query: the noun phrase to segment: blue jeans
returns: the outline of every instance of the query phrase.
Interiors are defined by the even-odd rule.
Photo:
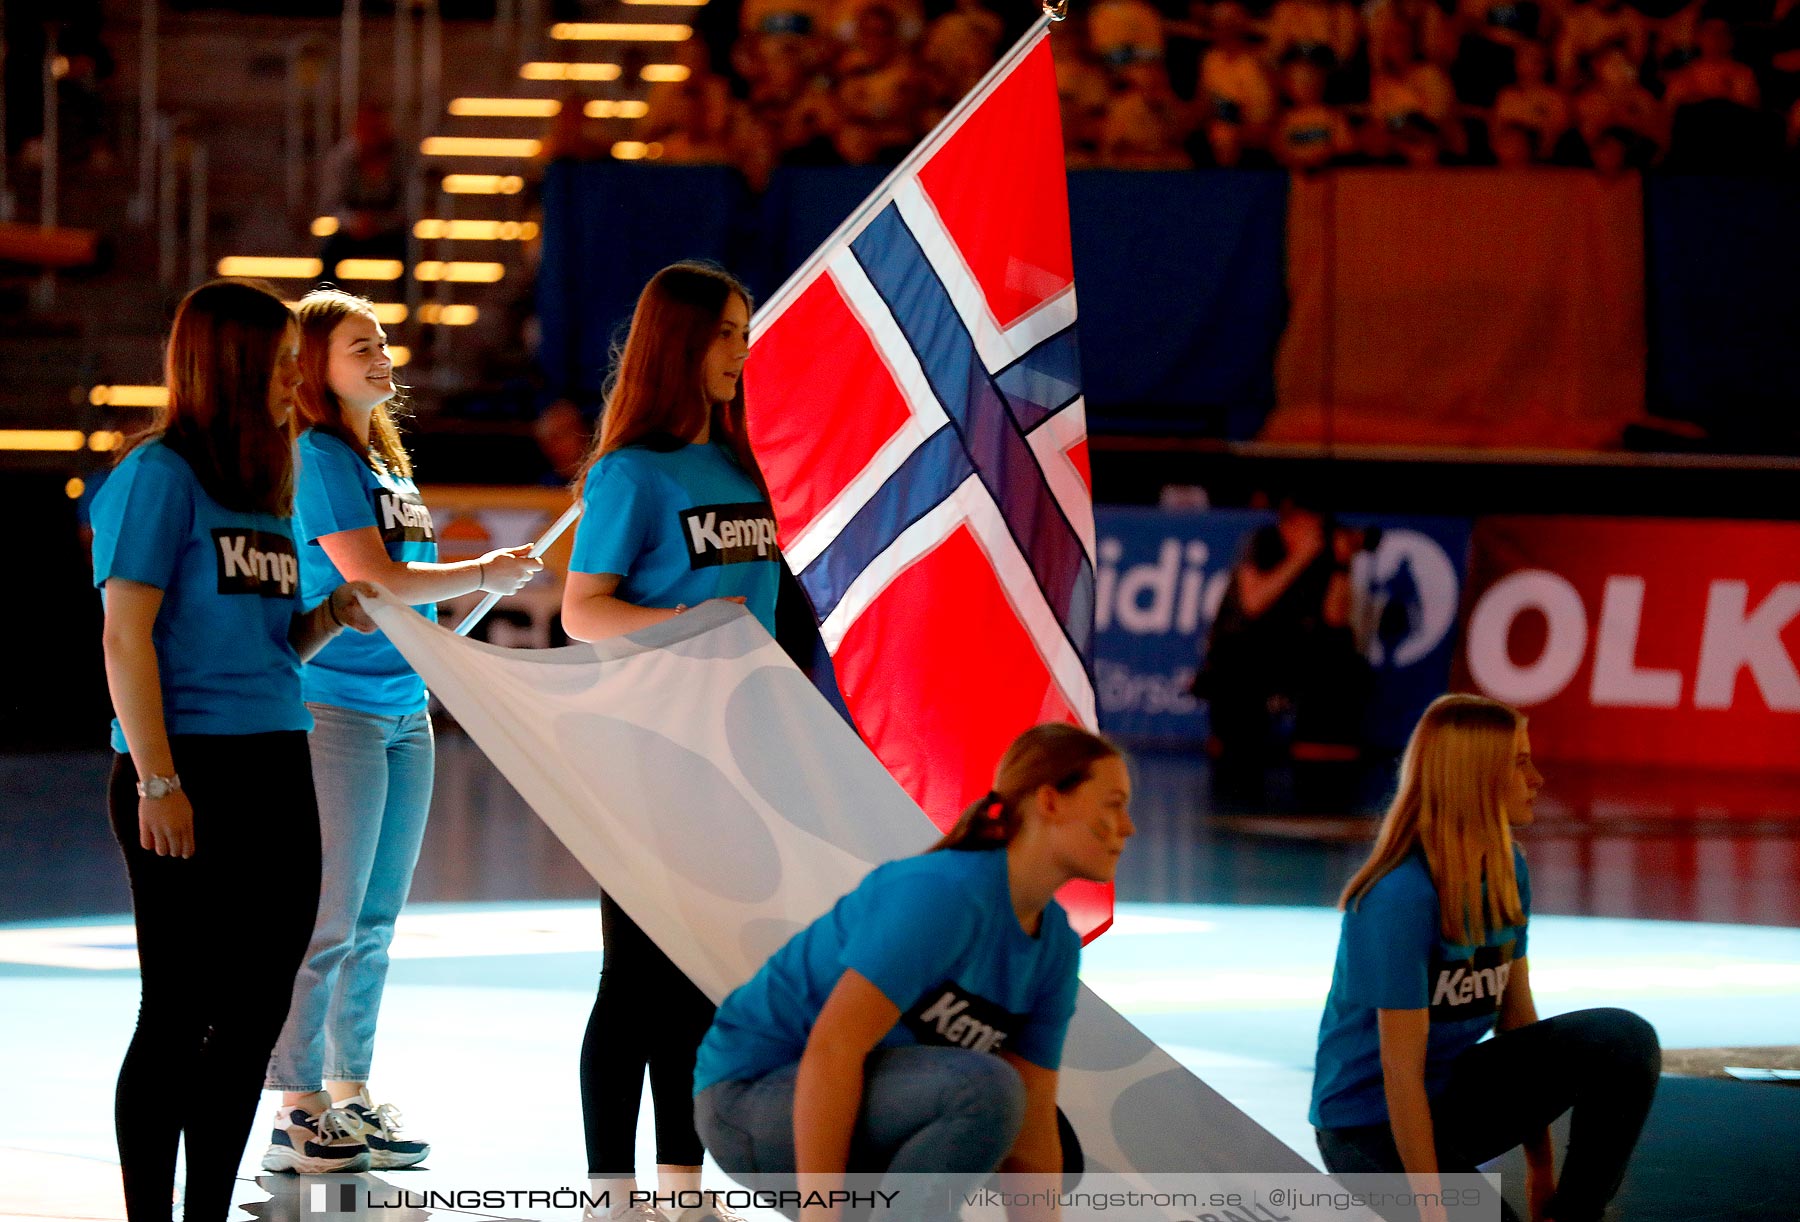
[[[941,1217],[944,1194],[971,1190],[989,1177],[1014,1145],[1024,1120],[1025,1090],[1018,1073],[998,1056],[964,1049],[917,1045],[875,1051],[865,1060],[862,1099],[851,1144],[849,1172],[933,1177],[936,1207],[924,1216]],[[790,1177],[797,1171],[792,1118],[798,1062],[753,1080],[720,1082],[695,1097],[695,1125],[719,1167],[753,1187],[761,1176]],[[898,1210],[881,1216],[895,1221],[910,1216]]]
[[[369,1076],[376,1023],[389,962],[388,951],[397,917],[407,896],[423,838],[433,782],[434,750],[431,724],[426,711],[397,717],[369,714],[332,705],[309,704],[316,725],[308,738],[320,816],[323,869],[318,914],[306,955],[295,982],[292,1004],[268,1068],[266,1086],[288,1092],[316,1092],[325,1081],[366,1081]]]

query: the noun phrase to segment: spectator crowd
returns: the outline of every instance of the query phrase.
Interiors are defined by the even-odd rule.
[[[1070,165],[1122,168],[1281,167],[1303,171],[1331,165],[1559,165],[1615,171],[1654,167],[1703,172],[1769,172],[1800,161],[1800,0],[1371,0],[1360,7],[1344,0],[1100,0],[1075,7],[1052,39]],[[650,86],[637,136],[664,161],[734,163],[756,184],[779,165],[879,164],[896,160],[977,82],[1015,32],[979,0],[954,0],[934,12],[916,0],[744,0],[736,41],[711,53],[701,41],[682,45],[687,79]],[[580,155],[581,133],[568,129],[551,142]],[[580,124],[581,107],[565,106],[569,124]]]

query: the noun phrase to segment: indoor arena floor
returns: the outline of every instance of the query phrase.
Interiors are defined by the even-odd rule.
[[[404,1188],[580,1188],[584,1183],[575,1061],[601,958],[595,887],[466,739],[443,734],[432,830],[394,950],[375,1075],[377,1095],[404,1108],[408,1131],[434,1143],[425,1169],[380,1175]],[[1551,766],[1537,824],[1524,835],[1534,874],[1533,980],[1541,1014],[1609,1004],[1638,1010],[1656,1026],[1666,1049],[1762,1049],[1724,1061],[1755,1064],[1793,1055],[1800,1042],[1800,781]],[[1381,781],[1337,786],[1335,797],[1280,777],[1259,800],[1218,800],[1209,790],[1206,766],[1189,754],[1141,752],[1135,760],[1139,833],[1121,866],[1117,923],[1084,953],[1083,980],[1176,1057],[1294,1149],[1316,1161],[1306,1115],[1314,1037],[1336,945],[1335,892],[1365,854]],[[135,955],[125,878],[101,811],[105,755],[1,756],[0,953],[0,1218],[122,1219],[111,1107],[112,1082],[136,1013]],[[1622,1219],[1800,1219],[1800,1085],[1667,1076],[1617,1208]],[[299,1221],[314,1217],[292,1178],[258,1174],[269,1096],[242,1171],[238,1202],[253,1217]],[[640,1126],[640,1168],[655,1164],[647,1118]],[[270,903],[281,899],[279,869],[270,869]],[[444,1217],[521,1216],[432,1210]]]

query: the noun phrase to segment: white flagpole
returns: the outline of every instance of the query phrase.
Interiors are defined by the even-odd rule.
[[[528,554],[532,558],[539,558],[576,520],[582,512],[582,504],[577,500],[564,512],[532,546]],[[457,636],[467,636],[501,598],[500,594],[490,592],[461,622],[454,631]]]
[[[791,276],[758,308],[749,328],[752,339],[784,310],[799,286],[808,283],[818,266],[827,259],[846,236],[860,230],[870,218],[889,202],[895,185],[938,151],[960,127],[965,117],[988,97],[1014,66],[1035,48],[1041,34],[1060,17],[1048,8],[1035,23],[914,149],[886,176],[878,187],[853,211]]]

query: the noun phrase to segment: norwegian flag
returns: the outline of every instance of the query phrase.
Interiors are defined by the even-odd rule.
[[[941,828],[990,786],[994,762],[1018,732],[1047,719],[1097,725],[1090,662],[1094,598],[1094,521],[1079,368],[1062,136],[1047,23],[1042,20],[755,316],[745,377],[751,441],[769,484],[785,557],[812,601],[849,712],[878,758]],[[1080,883],[1062,897],[1078,930],[1091,938],[1111,921],[1111,889]]]

